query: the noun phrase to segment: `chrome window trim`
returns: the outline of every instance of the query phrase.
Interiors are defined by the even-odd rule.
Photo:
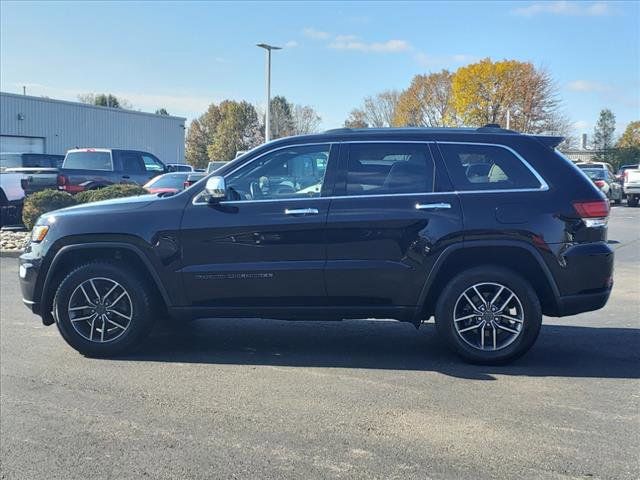
[[[517,159],[521,161],[540,183],[540,188],[493,189],[481,190],[455,190],[439,192],[426,192],[359,195],[349,195],[318,197],[248,200],[222,201],[216,204],[223,205],[300,201],[369,198],[419,196],[480,194],[520,193],[542,192],[550,190],[548,184],[530,164],[517,152],[510,147],[501,144],[458,141],[443,141],[427,140],[423,141],[411,140],[350,140],[341,142],[321,142],[294,144],[283,146],[264,152],[245,164],[239,166],[226,174],[225,177],[248,165],[266,155],[279,150],[287,148],[306,146],[327,145],[331,148],[335,145],[348,144],[379,143],[445,144],[488,146],[503,148],[512,153]],[[210,205],[205,201],[196,201],[203,191],[201,191],[194,195],[191,204],[196,205]],[[431,156],[435,167],[435,159]]]

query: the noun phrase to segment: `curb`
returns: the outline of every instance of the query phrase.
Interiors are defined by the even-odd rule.
[[[0,258],[18,258],[23,252],[22,250],[0,250]]]

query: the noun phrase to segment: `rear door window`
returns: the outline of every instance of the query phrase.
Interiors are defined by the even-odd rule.
[[[349,145],[346,173],[346,194],[355,196],[362,195],[394,194],[407,193],[428,193],[434,191],[434,163],[427,145],[420,143],[354,143]]]
[[[541,184],[534,174],[510,149],[497,145],[487,145],[456,143],[438,143],[455,189],[462,191],[487,190],[534,189],[540,188]]]
[[[123,152],[119,152],[119,156],[121,161],[122,167],[124,172],[133,173],[145,173],[146,169],[145,165],[139,153],[137,152],[129,152],[125,151]]]

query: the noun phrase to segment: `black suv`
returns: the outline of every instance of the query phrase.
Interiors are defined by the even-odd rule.
[[[339,320],[345,318],[391,318],[419,325],[432,316],[444,341],[469,362],[505,363],[529,350],[539,333],[542,315],[563,316],[601,308],[606,304],[612,288],[613,253],[606,242],[609,204],[588,178],[554,149],[562,138],[524,135],[490,126],[477,129],[344,129],[274,141],[250,151],[184,191],[171,197],[142,196],[73,207],[44,215],[33,230],[32,241],[20,259],[20,280],[25,304],[48,325],[55,322],[66,342],[86,356],[115,355],[138,343],[162,315],[179,321],[205,317],[259,317],[296,320]]]

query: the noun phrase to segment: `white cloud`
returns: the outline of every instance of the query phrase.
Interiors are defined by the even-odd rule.
[[[294,48],[298,46],[298,42],[294,40],[287,41],[284,45],[285,48]]]
[[[563,1],[535,2],[527,6],[514,9],[512,13],[521,16],[529,17],[541,14],[577,16],[601,16],[608,15],[612,13],[611,9],[608,3],[604,2],[594,2],[590,3],[569,1]]]
[[[327,40],[331,37],[330,33],[312,28],[308,27],[310,28],[304,28],[302,32],[304,36],[316,40]]]
[[[346,36],[340,36],[334,41],[329,44],[329,48],[341,50],[352,50],[364,52],[387,53],[392,53],[409,51],[412,47],[407,41],[394,39],[383,42],[376,42],[368,43],[353,39],[349,40],[338,40],[338,38],[343,38]]]
[[[567,87],[570,91],[581,92],[602,92],[610,89],[606,86],[600,83],[584,80],[576,80],[569,83]]]

